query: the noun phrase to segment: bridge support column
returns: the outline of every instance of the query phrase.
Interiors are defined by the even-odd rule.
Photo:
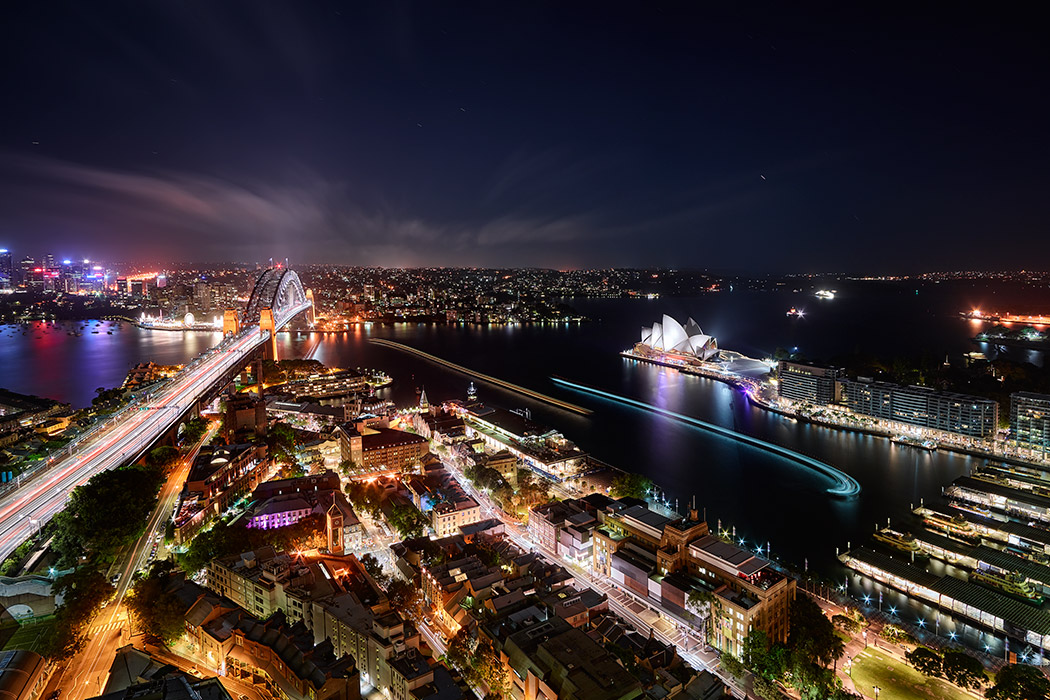
[[[307,311],[307,319],[310,326],[315,325],[315,318],[314,295],[312,289],[306,289],[306,298],[310,305],[309,309]]]
[[[240,331],[240,326],[237,309],[225,309],[223,321],[223,335],[232,334],[236,335]]]
[[[275,321],[272,308],[263,308],[260,313],[260,319],[259,326],[262,333],[269,332],[270,335],[269,340],[264,346],[264,359],[277,360],[276,330]]]
[[[263,358],[258,358],[255,362],[253,372],[255,374],[257,394],[259,398],[263,397]]]

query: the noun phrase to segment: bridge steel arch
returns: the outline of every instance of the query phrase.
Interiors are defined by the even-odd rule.
[[[312,307],[312,299],[303,286],[296,272],[290,269],[270,268],[263,272],[257,280],[241,318],[241,327],[259,326],[260,332],[269,332],[270,336],[264,352],[269,359],[277,359],[276,339],[275,332],[297,314]]]
[[[241,318],[242,324],[246,326],[256,325],[259,321],[263,308],[271,308],[278,327],[288,320],[288,314],[293,315],[303,310],[301,307],[310,303],[306,292],[296,272],[290,269],[270,268],[263,272],[257,280]]]

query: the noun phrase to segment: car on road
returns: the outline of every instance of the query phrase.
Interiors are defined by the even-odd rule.
[[[119,582],[122,576],[122,573],[118,572],[111,577],[111,583],[115,585]]]

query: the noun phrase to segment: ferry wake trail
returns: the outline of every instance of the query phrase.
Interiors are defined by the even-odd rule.
[[[550,377],[555,384],[642,410],[658,414],[676,421],[687,424],[774,454],[832,480],[835,484],[827,489],[827,493],[840,498],[855,498],[861,492],[861,486],[853,477],[828,464],[787,448],[695,418],[639,401],[568,381],[558,377]]]

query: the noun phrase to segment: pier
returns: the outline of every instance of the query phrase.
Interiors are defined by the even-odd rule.
[[[442,366],[505,389],[518,393],[559,408],[583,415],[592,414],[591,410],[489,375],[478,372],[409,346],[389,340],[372,338],[370,342],[379,345],[403,351]]]

